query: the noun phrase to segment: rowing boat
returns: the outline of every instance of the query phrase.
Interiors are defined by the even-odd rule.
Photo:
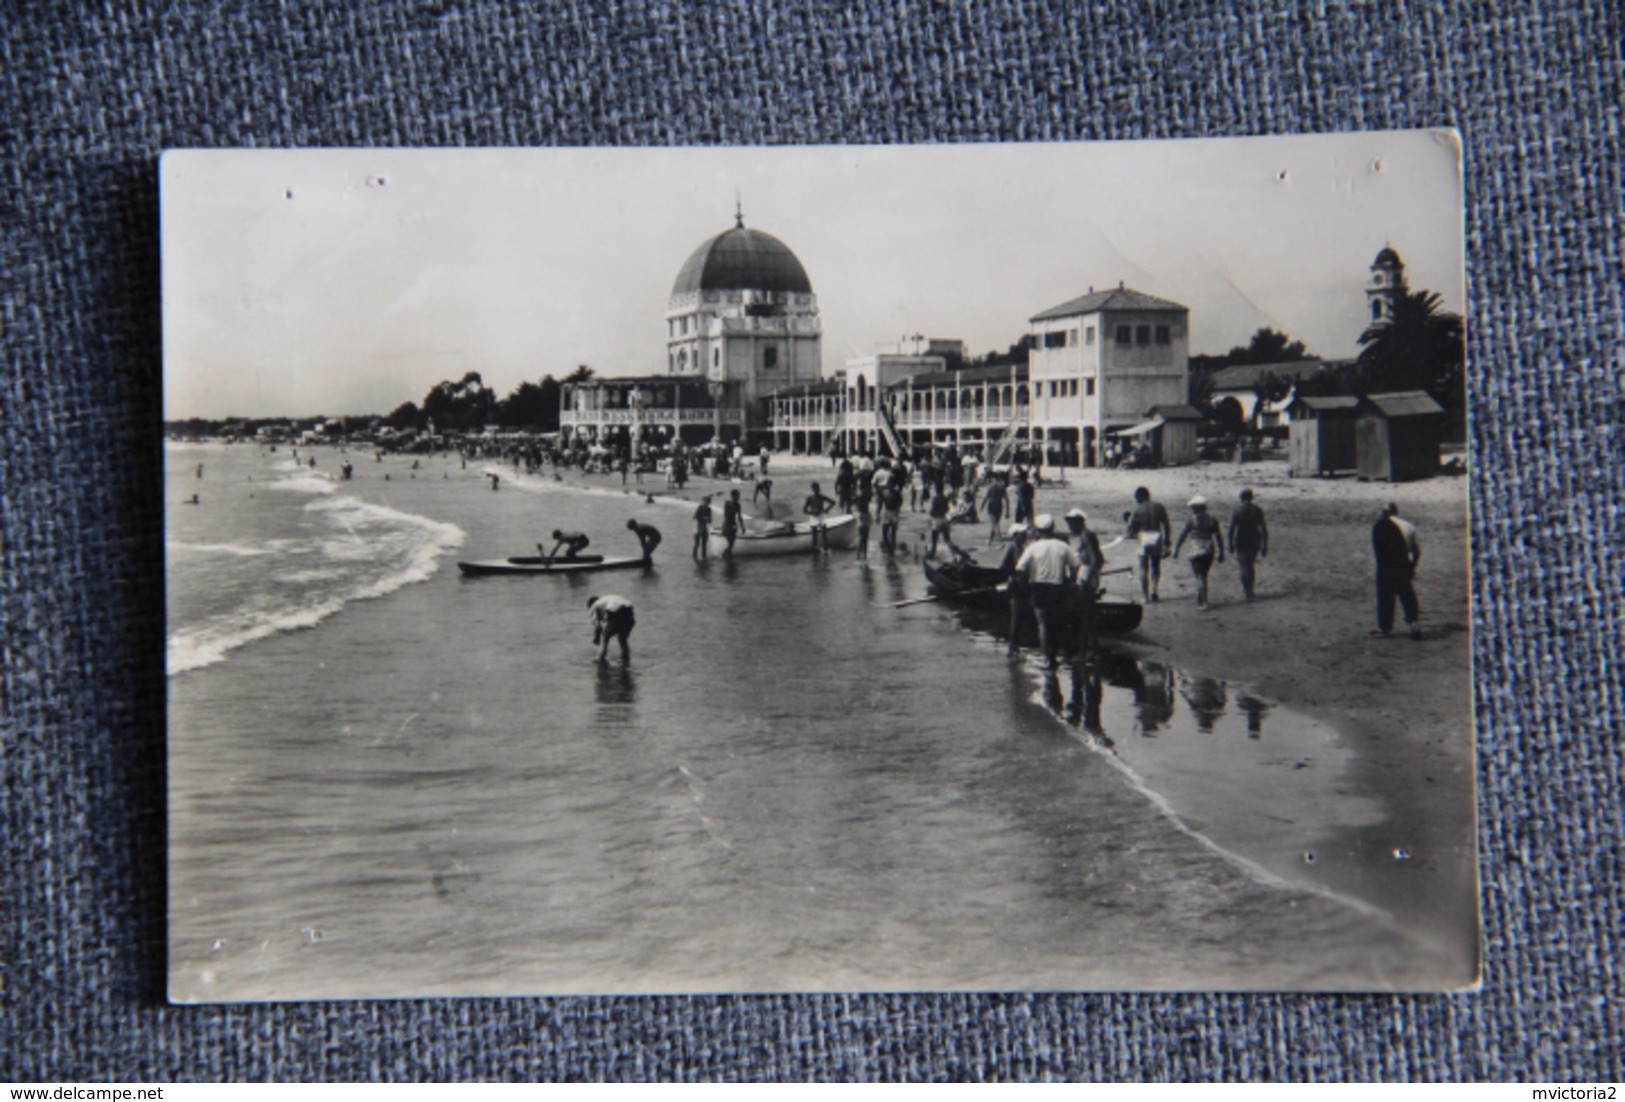
[[[646,561],[640,557],[610,558],[595,557],[595,561],[577,560],[557,560],[551,563],[521,561],[533,557],[523,556],[503,560],[457,563],[464,576],[589,574],[605,571],[642,567]]]
[[[947,561],[925,560],[924,571],[933,593],[943,601],[955,603],[968,610],[1004,613],[1008,608],[1008,576],[997,567],[982,565],[966,558]],[[1142,605],[1127,601],[1098,600],[1094,605],[1095,630],[1108,633],[1125,633],[1139,627],[1143,613]]]
[[[827,546],[832,550],[849,549],[856,545],[857,517],[851,514],[841,514],[816,522],[782,523],[775,527],[743,532],[735,538],[733,557],[758,557],[808,553],[814,549],[814,529],[821,525]],[[714,528],[710,533],[708,546],[710,557],[721,558],[727,550],[727,540]]]

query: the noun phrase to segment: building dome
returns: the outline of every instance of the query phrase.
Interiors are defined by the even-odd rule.
[[[1371,267],[1402,267],[1403,263],[1396,251],[1389,247],[1384,247],[1377,255]]]
[[[699,247],[682,266],[673,287],[673,297],[696,291],[749,290],[783,293],[811,293],[811,285],[803,266],[791,250],[779,240],[771,235],[744,227],[742,223],[716,236]]]

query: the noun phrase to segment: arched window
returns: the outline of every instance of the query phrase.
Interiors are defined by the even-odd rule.
[[[688,365],[688,353],[686,349],[678,352],[677,360],[679,373],[686,373]]]

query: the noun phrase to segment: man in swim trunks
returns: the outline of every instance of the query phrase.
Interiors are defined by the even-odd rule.
[[[745,529],[740,491],[735,489],[730,492],[729,499],[724,502],[722,527],[722,534],[727,543],[723,555],[723,559],[732,559],[735,540]]]
[[[627,528],[636,534],[642,550],[643,565],[648,566],[652,565],[652,554],[662,541],[662,534],[652,525],[635,520],[630,518],[627,523]]]
[[[546,557],[550,563],[556,559],[561,547],[565,548],[564,561],[574,561],[590,542],[589,537],[582,533],[554,530],[551,537],[556,541],[551,551],[545,552]]]
[[[711,495],[705,495],[693,515],[695,528],[692,558],[698,561],[708,560],[708,545],[713,513],[711,505]]]
[[[1138,560],[1143,599],[1152,602],[1157,601],[1160,581],[1160,561],[1167,553],[1171,538],[1171,526],[1166,509],[1159,503],[1152,500],[1149,490],[1141,486],[1134,491],[1135,508],[1128,520],[1128,537],[1139,540]]]
[[[803,513],[813,520],[813,539],[815,548],[828,551],[827,540],[823,518],[837,502],[822,493],[818,483],[812,483],[810,493],[804,502]]]
[[[629,637],[635,625],[633,605],[625,598],[617,595],[589,596],[587,607],[594,626],[593,643],[600,646],[598,662],[606,661],[611,639],[618,639],[623,665],[630,665]]]

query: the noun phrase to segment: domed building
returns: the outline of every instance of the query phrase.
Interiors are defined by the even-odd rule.
[[[672,376],[705,378],[723,411],[740,415],[742,432],[751,435],[766,429],[765,397],[781,386],[819,381],[821,373],[821,328],[816,297],[804,267],[788,246],[772,235],[747,227],[740,212],[734,227],[709,239],[691,254],[678,272],[667,307],[667,369]]]
[[[745,226],[742,213],[737,211],[735,226],[706,240],[683,263],[673,284],[666,311],[667,339],[665,373],[631,377],[598,377],[564,386],[561,425],[567,435],[617,450],[646,442],[665,444],[677,438],[690,445],[717,439],[746,442],[752,448],[764,439],[768,426],[767,396],[787,385],[817,382],[821,376],[821,327],[816,298],[804,267],[788,246],[772,235]]]

